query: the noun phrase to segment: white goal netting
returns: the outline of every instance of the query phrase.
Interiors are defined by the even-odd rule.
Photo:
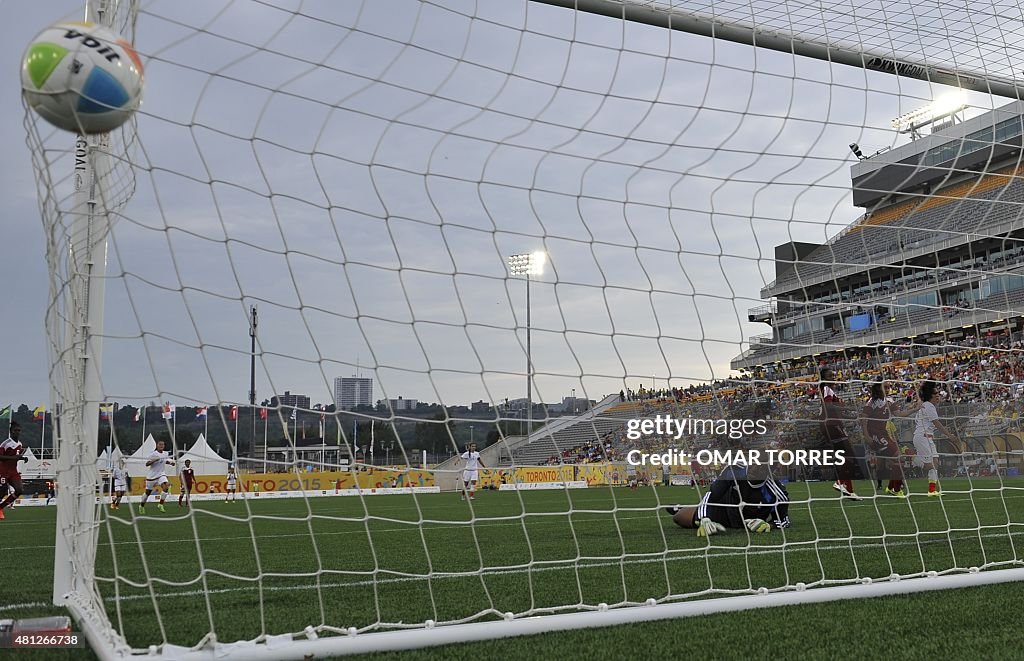
[[[689,602],[1021,567],[1024,357],[1024,184],[1020,180],[1024,106],[1013,104],[1024,22],[1015,6],[958,7],[904,3],[677,2],[261,1],[189,2],[106,2],[104,20],[134,42],[147,68],[144,103],[132,122],[107,137],[76,140],[25,110],[52,275],[47,327],[62,456],[55,600],[65,595],[104,655],[148,651],[300,655],[312,641],[334,645],[392,631],[434,632],[462,624]],[[845,408],[857,500],[838,497],[831,468],[775,467],[788,492],[790,525],[759,534],[742,527],[706,539],[674,524],[666,506],[698,504],[723,466],[630,467],[630,451],[798,449],[821,445],[821,369]],[[892,421],[892,456],[879,449],[862,413],[868,387],[880,380],[899,407],[914,406],[918,386],[938,381],[934,460],[923,463],[912,413]],[[140,511],[145,459],[158,442],[197,468],[191,507],[178,506],[178,474],[163,512],[153,496]],[[764,434],[628,435],[628,420],[658,416],[763,421]],[[462,454],[474,442],[484,451],[474,500],[465,500]],[[122,458],[134,482],[119,509],[110,508],[110,474]],[[511,256],[544,261],[527,276]],[[229,464],[237,471],[237,498],[227,498]],[[942,497],[927,497],[934,470]]]

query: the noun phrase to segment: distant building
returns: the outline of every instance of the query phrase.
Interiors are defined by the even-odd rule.
[[[337,410],[352,410],[359,406],[373,406],[372,392],[373,388],[373,379],[354,376],[352,377],[337,377],[334,382],[334,399]]]
[[[388,402],[392,411],[414,411],[417,407],[418,403],[418,399],[404,399],[400,396],[396,399],[389,399]]]
[[[310,396],[299,394],[293,394],[286,390],[283,395],[277,395],[271,398],[271,407],[282,407],[306,409],[310,409]]]
[[[505,409],[508,411],[525,411],[527,408],[527,398],[518,398],[516,399],[506,400],[506,404]]]
[[[486,414],[491,411],[492,407],[490,403],[481,400],[472,403],[470,407],[471,413],[476,414]]]
[[[589,409],[593,404],[590,400],[576,397],[565,397],[562,401],[562,411],[569,414],[582,413]]]

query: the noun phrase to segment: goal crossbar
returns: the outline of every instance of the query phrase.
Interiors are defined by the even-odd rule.
[[[730,20],[728,24],[700,14],[681,11],[673,8],[615,0],[530,0],[534,2],[669,29],[850,66],[1013,99],[1022,98],[1022,85],[1016,81],[988,73],[948,68],[904,57],[896,58],[884,53],[848,48],[835,43],[819,43],[774,30],[768,30]]]

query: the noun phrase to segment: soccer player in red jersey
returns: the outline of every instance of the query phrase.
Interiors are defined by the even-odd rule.
[[[12,421],[10,425],[9,438],[0,443],[0,521],[4,518],[3,510],[15,502],[22,494],[22,485],[18,462],[29,460],[24,455],[23,446],[19,439],[21,430],[20,423]]]
[[[820,373],[820,390],[822,405],[822,413],[821,426],[823,435],[827,443],[831,444],[833,450],[844,452],[845,462],[841,465],[836,465],[836,479],[833,488],[840,492],[841,496],[856,500],[862,499],[855,494],[852,479],[854,474],[855,458],[851,442],[843,424],[847,417],[843,407],[843,402],[832,387],[834,383],[834,372],[829,368],[823,368]]]
[[[191,460],[187,459],[184,462],[184,467],[181,473],[181,491],[178,502],[179,507],[190,507],[191,501],[191,493],[193,489],[195,481],[194,469],[191,466]]]
[[[698,461],[694,460],[690,464],[691,476],[691,488],[696,489],[704,483],[703,472],[703,467]]]
[[[885,494],[899,497],[904,497],[902,468],[900,464],[899,445],[888,427],[892,417],[907,417],[915,413],[919,404],[904,410],[895,409],[893,400],[887,396],[883,382],[877,382],[871,385],[870,399],[863,408],[861,423],[866,437],[870,442],[872,451],[878,459],[879,479],[886,475],[889,479]]]

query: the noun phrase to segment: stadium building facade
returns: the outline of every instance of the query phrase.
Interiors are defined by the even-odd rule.
[[[914,345],[926,353],[944,346],[975,343],[979,337],[1020,329],[1024,315],[1024,185],[1021,146],[1024,129],[1024,102],[1017,101],[971,119],[945,127],[909,143],[858,161],[851,169],[853,203],[865,211],[861,217],[825,244],[791,242],[775,248],[776,279],[760,291],[767,303],[748,311],[748,321],[768,323],[772,332],[749,339],[749,348],[731,362],[734,369],[786,368],[813,357],[843,354],[858,348]]]

